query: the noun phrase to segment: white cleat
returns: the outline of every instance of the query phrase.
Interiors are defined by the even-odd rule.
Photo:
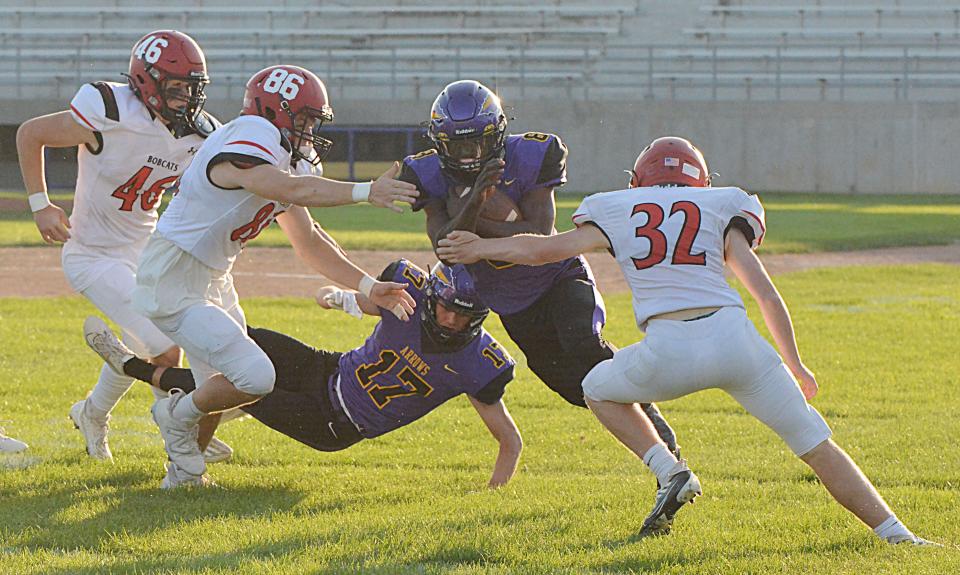
[[[669,482],[658,489],[654,508],[644,522],[638,537],[658,536],[669,534],[677,511],[685,504],[692,503],[697,496],[702,495],[702,489],[698,478],[688,467],[685,460],[679,460],[669,474]]]
[[[229,461],[232,458],[234,451],[228,444],[216,437],[212,437],[207,447],[203,452],[203,458],[207,464]]]
[[[82,400],[75,403],[70,410],[69,416],[75,426],[84,437],[88,455],[94,459],[113,462],[113,457],[107,441],[110,415],[106,416],[102,421],[89,416],[86,410],[86,400]]]
[[[5,435],[4,430],[0,427],[0,453],[18,453],[25,450],[29,447],[26,443]]]
[[[205,474],[197,476],[187,473],[180,468],[172,461],[167,461],[165,464],[166,474],[161,483],[161,489],[173,489],[181,487],[209,487],[217,485]]]
[[[917,546],[944,547],[943,545],[929,540],[924,539],[910,532],[908,535],[899,535],[890,537],[886,539],[887,543],[894,545],[903,544],[911,544]]]
[[[124,375],[123,364],[135,357],[132,351],[120,341],[105,322],[96,316],[89,316],[85,321],[83,327],[85,340],[88,346],[101,357],[112,370],[121,375]]]
[[[174,418],[172,413],[175,406],[185,395],[182,390],[175,389],[170,392],[169,397],[158,400],[151,409],[153,417],[160,430],[169,459],[178,466],[179,470],[196,477],[202,476],[206,470],[206,465],[198,443],[198,432],[199,428],[197,424],[190,425]]]

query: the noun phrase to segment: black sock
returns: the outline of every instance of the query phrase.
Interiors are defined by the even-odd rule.
[[[163,391],[169,391],[172,389],[180,389],[187,393],[196,390],[196,385],[191,370],[184,368],[167,368],[160,377],[159,386]]]
[[[181,389],[186,392],[193,391],[196,387],[192,373],[189,369],[179,368],[167,368],[160,377],[159,386],[163,391],[169,391],[172,389]],[[128,375],[152,385],[152,379],[158,366],[149,363],[139,358],[135,357],[124,363],[124,372]]]
[[[124,363],[123,368],[125,374],[147,383],[151,383],[154,372],[157,366],[149,363],[139,358],[135,357]]]

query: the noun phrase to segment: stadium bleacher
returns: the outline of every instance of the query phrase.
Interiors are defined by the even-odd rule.
[[[480,2],[408,3],[400,1],[384,6],[367,1],[318,4],[295,0],[267,6],[252,2],[205,1],[189,5],[147,7],[123,0],[100,6],[73,0],[37,6],[3,0],[0,6],[0,98],[15,98],[41,90],[46,98],[61,98],[80,82],[103,77],[119,79],[128,48],[144,28],[175,27],[189,31],[206,49],[214,82],[210,89],[211,98],[235,97],[234,81],[277,61],[292,61],[317,70],[340,96],[362,95],[367,98],[422,98],[454,78],[470,75],[519,93],[549,94],[560,88],[566,97],[604,99],[640,92],[644,98],[713,99],[750,98],[869,99],[951,99],[960,71],[960,7],[934,4],[904,5],[888,0],[827,3],[765,0],[660,3],[619,0],[615,3],[496,0]],[[645,23],[654,17],[662,24],[652,28]]]

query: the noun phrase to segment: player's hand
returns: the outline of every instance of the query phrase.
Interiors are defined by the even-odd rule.
[[[317,304],[322,308],[342,311],[357,319],[362,319],[363,312],[359,305],[356,292],[346,291],[334,286],[324,286],[319,289],[315,297]]]
[[[399,319],[406,322],[413,314],[416,303],[410,294],[405,291],[407,284],[392,282],[386,282],[376,281],[373,286],[370,293],[369,300],[376,305],[391,312]]]
[[[315,295],[315,302],[321,307],[325,309],[342,309],[342,306],[338,308],[337,294],[343,291],[331,285],[320,287]]]
[[[798,368],[791,370],[796,378],[805,397],[808,401],[815,397],[818,391],[819,387],[814,375],[805,365],[801,364]]]
[[[420,194],[415,185],[395,179],[400,171],[400,163],[395,161],[391,167],[372,183],[368,198],[368,202],[373,205],[390,209],[398,213],[404,212],[401,207],[394,205],[394,202],[413,204]]]
[[[496,190],[496,186],[501,180],[503,176],[505,168],[505,161],[499,158],[494,158],[485,163],[474,183],[471,198],[482,203],[486,201]]]
[[[480,237],[473,233],[461,230],[455,230],[439,241],[436,253],[439,259],[449,263],[457,263],[468,264],[476,262],[483,258],[479,253],[479,243]]]
[[[70,222],[64,210],[55,205],[51,205],[33,214],[36,225],[44,241],[49,244],[57,242],[66,242],[71,236],[68,230],[70,227]]]

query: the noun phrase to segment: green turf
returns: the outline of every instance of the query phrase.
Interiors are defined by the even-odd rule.
[[[960,241],[960,196],[905,196],[781,194],[761,193],[767,213],[768,232],[761,253],[785,253],[847,250],[909,245],[938,245]],[[313,210],[316,217],[346,249],[427,250],[430,246],[424,232],[425,227],[422,213],[405,212],[401,215],[368,206],[345,207]],[[0,213],[0,246],[43,245],[28,214]],[[557,223],[561,230],[571,229],[570,217],[579,202],[579,196],[562,195],[558,203]],[[278,226],[271,226],[250,245],[257,246],[277,246],[288,244]],[[15,196],[12,192],[2,192],[0,198]]]
[[[520,470],[511,485],[494,493],[483,489],[495,455],[494,444],[465,400],[455,400],[412,426],[337,454],[318,454],[251,421],[227,424],[220,435],[237,449],[236,461],[210,468],[223,489],[166,493],[159,490],[163,449],[148,415],[149,392],[137,387],[121,404],[113,420],[112,444],[118,461],[113,466],[91,462],[83,455],[79,436],[68,423],[66,411],[94,382],[99,362],[82,344],[79,328],[91,306],[81,298],[0,300],[0,415],[9,431],[32,444],[26,455],[0,457],[0,574],[153,573],[632,573],[713,574],[722,573],[939,574],[960,572],[960,550],[885,546],[830,498],[807,469],[769,432],[720,392],[708,392],[661,405],[679,433],[684,453],[703,480],[706,495],[681,513],[671,537],[637,542],[631,539],[652,501],[654,482],[649,473],[603,431],[588,413],[564,405],[521,367],[518,380],[508,387],[507,401],[526,440]],[[907,267],[830,269],[784,275],[777,283],[791,306],[805,359],[818,375],[823,390],[815,402],[836,433],[907,524],[925,536],[949,543],[960,542],[960,465],[957,458],[960,318],[960,268],[927,265]],[[295,299],[250,299],[244,305],[251,323],[279,328],[316,345],[342,349],[360,343],[373,321],[359,322]],[[622,346],[638,339],[626,294],[608,298],[610,339]],[[498,322],[489,322],[496,336],[503,336]]]

